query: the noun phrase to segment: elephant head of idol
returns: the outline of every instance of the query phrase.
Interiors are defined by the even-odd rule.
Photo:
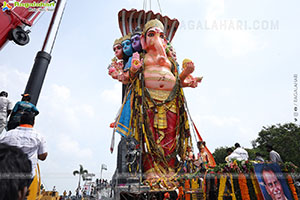
[[[159,21],[159,20],[155,19],[147,22],[144,27],[143,33],[141,36],[141,40],[142,48],[148,53],[154,54],[164,59],[167,58],[166,51],[167,41],[165,37],[163,24]]]

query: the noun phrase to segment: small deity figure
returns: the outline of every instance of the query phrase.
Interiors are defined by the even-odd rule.
[[[205,141],[199,141],[198,140],[197,145],[199,152],[197,158],[197,159],[194,164],[199,168],[206,169],[208,168],[209,159],[208,158],[207,151],[206,153],[205,148],[206,144]]]
[[[168,56],[169,57],[173,58],[176,62],[177,61],[177,57],[176,52],[172,45],[170,44],[172,43],[168,43],[167,45],[166,52]]]
[[[131,173],[135,174],[138,170],[139,159],[140,153],[137,149],[137,143],[135,139],[131,139],[130,137],[127,142],[127,153],[125,157],[126,159],[126,164],[128,168],[128,172]]]
[[[131,37],[131,42],[134,53],[135,52],[141,53],[142,52],[142,48],[140,38],[142,32],[140,28],[138,26],[133,33]]]
[[[193,165],[195,158],[194,154],[192,148],[193,147],[188,146],[187,148],[186,155],[186,160],[184,166],[184,171],[189,173],[193,173],[194,171],[194,163]]]
[[[131,34],[127,35],[122,38],[122,42],[121,43],[123,48],[124,58],[123,57],[124,61],[124,72],[130,68],[131,64],[131,57],[133,53],[133,49],[131,43],[130,35]]]
[[[109,75],[113,77],[111,78],[118,79],[119,74],[122,74],[123,70],[123,49],[121,44],[121,40],[120,39],[116,39],[113,45],[113,50],[115,54],[115,56],[112,60],[112,62],[109,66],[108,68],[109,70]]]
[[[203,78],[204,77],[194,77],[190,74],[194,71],[194,68],[190,66],[192,66],[194,65],[192,61],[189,59],[184,59],[182,65],[182,73],[180,75],[181,82],[183,87],[190,87],[194,88],[198,86],[196,85],[201,82]]]

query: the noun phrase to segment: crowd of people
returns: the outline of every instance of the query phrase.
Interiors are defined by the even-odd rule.
[[[234,148],[235,146],[235,149],[229,148],[226,149],[227,155],[225,158],[226,163],[227,162],[230,162],[236,160],[241,161],[250,159],[249,158],[248,152],[245,149],[241,147],[239,143],[235,143]],[[283,162],[278,152],[277,152],[273,149],[272,145],[268,144],[266,145],[266,149],[269,153],[269,162],[281,164]],[[255,154],[255,161],[260,162],[265,162],[265,160],[263,157],[261,153],[257,152]]]
[[[39,112],[35,106],[30,101],[32,97],[28,94],[22,94],[22,100],[16,103],[14,107],[12,103],[8,98],[8,94],[5,90],[0,93],[0,171],[0,200],[22,200],[26,198],[30,200],[35,198],[39,189],[37,185],[38,175],[38,160],[44,161],[48,155],[46,141],[42,135],[34,129],[35,120],[35,116],[39,114]]]

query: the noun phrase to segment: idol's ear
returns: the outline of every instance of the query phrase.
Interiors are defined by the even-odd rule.
[[[143,33],[140,37],[141,45],[143,50],[146,50],[147,48],[145,35]]]

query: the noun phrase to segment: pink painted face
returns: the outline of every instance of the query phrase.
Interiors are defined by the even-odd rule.
[[[164,47],[166,47],[165,35],[163,31],[159,28],[155,27],[153,27],[149,29],[146,34],[146,42],[148,46],[149,47],[154,46],[158,42],[162,44],[163,44]]]
[[[115,56],[119,59],[122,59],[123,57],[123,52],[122,45],[121,44],[117,44],[113,46],[113,51],[115,52]]]

